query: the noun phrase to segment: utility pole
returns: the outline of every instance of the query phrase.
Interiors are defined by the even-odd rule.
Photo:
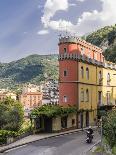
[[[103,124],[103,119],[101,115],[101,146],[102,154],[100,155],[103,155],[103,126],[102,128]]]

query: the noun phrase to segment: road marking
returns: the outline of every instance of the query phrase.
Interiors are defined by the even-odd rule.
[[[4,153],[7,153],[20,148],[28,145],[26,144],[21,146],[20,146],[6,150]]]

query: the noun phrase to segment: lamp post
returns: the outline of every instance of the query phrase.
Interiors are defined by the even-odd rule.
[[[101,135],[100,133],[101,139],[101,145],[102,153],[101,151],[102,154],[100,155],[103,155],[103,116],[107,115],[106,114],[106,112],[107,111],[103,110],[101,112],[101,117],[100,121],[101,125]]]
[[[103,127],[102,129],[103,121],[102,123],[103,119],[101,115],[101,121],[100,119],[101,123],[101,143],[102,155],[103,155],[103,148],[102,150],[103,146]]]

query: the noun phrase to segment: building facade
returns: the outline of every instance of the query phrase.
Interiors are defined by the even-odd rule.
[[[109,62],[107,62],[104,58],[102,49],[76,37],[70,37],[66,36],[68,37],[61,37],[59,40],[59,94],[59,104],[63,106],[72,105],[77,105],[78,109],[79,110],[86,111],[84,112],[79,114],[77,122],[78,127],[88,126],[90,124],[95,123],[95,122],[97,118],[97,111],[98,107],[105,105],[109,105],[116,106],[116,64]]]
[[[42,92],[39,91],[38,86],[37,86],[30,84],[25,86],[24,86],[22,90],[22,94],[19,96],[19,100],[22,104],[24,108],[24,113],[25,117],[28,117],[32,109],[36,108],[37,107],[42,105],[42,96],[43,96]]]

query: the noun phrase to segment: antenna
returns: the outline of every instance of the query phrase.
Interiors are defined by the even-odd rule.
[[[62,35],[62,27],[63,29],[62,24],[60,20],[59,25],[59,32],[58,36],[61,37]]]
[[[67,37],[68,35],[68,27],[67,24],[65,28],[66,28],[65,32]]]
[[[69,30],[69,26],[66,24],[64,27],[63,24],[60,20],[59,25],[59,35],[58,36],[60,37],[64,35],[65,36],[69,36],[70,35]]]

